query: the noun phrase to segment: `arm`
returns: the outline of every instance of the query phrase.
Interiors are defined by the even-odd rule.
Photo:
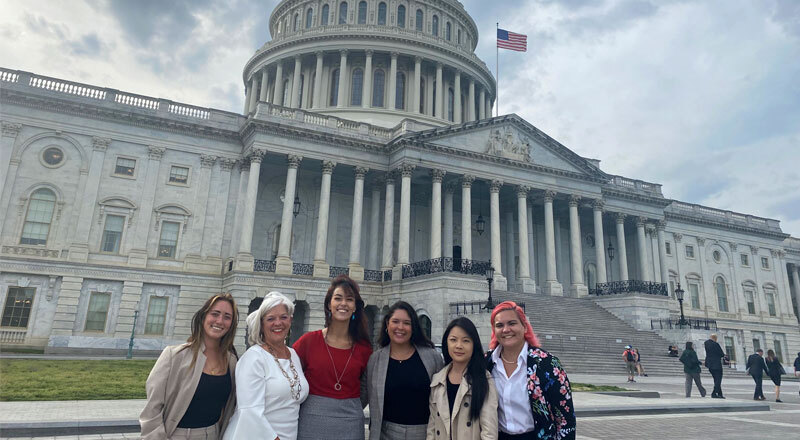
[[[487,374],[489,383],[489,389],[484,403],[481,409],[480,420],[480,436],[481,440],[497,440],[498,436],[498,415],[497,411],[498,403],[498,396],[494,381],[490,374]]]
[[[429,420],[427,425],[426,436],[426,440],[435,440],[435,418],[436,408],[434,402],[434,397],[432,392],[429,399]]]
[[[553,420],[556,425],[556,440],[575,440],[576,436],[576,421],[573,405],[571,387],[565,371],[563,370],[559,360],[551,355],[542,364],[545,368],[545,372],[549,373],[550,377],[554,378],[554,382],[544,391],[547,401],[551,408]]]
[[[277,438],[277,434],[267,418],[269,414],[265,407],[266,399],[266,379],[269,372],[264,362],[266,359],[251,351],[248,355],[243,356],[237,365],[237,384],[236,391],[238,419],[234,425],[230,425],[226,432],[226,438],[231,440],[240,439],[248,439],[254,436],[270,439]]]
[[[167,397],[166,394],[167,385],[172,366],[172,351],[169,347],[162,351],[162,352],[150,373],[146,382],[147,403],[139,417],[139,421],[141,428],[141,439],[166,439],[168,436],[164,423],[164,416],[163,412]]]

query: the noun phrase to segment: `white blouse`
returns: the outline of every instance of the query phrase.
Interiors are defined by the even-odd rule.
[[[308,397],[309,385],[303,373],[300,361],[295,351],[290,347],[291,360],[298,374],[301,390],[299,400],[294,399],[288,382],[275,361],[272,355],[259,346],[253,346],[237,361],[236,376],[236,409],[223,436],[224,440],[262,438],[271,440],[278,437],[282,440],[295,440],[297,435],[300,404]],[[278,359],[285,372],[293,379],[289,359]]]
[[[528,345],[526,341],[517,358],[517,365],[510,377],[506,373],[503,361],[500,357],[502,353],[502,347],[498,346],[492,354],[494,365],[492,372],[498,394],[498,426],[504,432],[510,434],[522,434],[535,429],[534,422],[527,390],[527,365]]]

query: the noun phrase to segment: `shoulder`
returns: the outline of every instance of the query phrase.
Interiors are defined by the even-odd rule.
[[[432,388],[438,385],[444,385],[446,376],[448,375],[449,365],[444,367],[433,375],[431,379],[431,388]]]
[[[315,330],[317,331],[307,332],[301,336],[293,345],[293,347],[302,347],[317,342],[317,338],[322,335],[322,330]]]

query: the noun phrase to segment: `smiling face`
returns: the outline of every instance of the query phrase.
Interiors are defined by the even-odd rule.
[[[494,329],[497,340],[502,347],[515,350],[522,346],[525,341],[524,337],[525,329],[517,314],[514,310],[505,310],[495,315]]]
[[[207,312],[203,321],[203,328],[206,339],[218,342],[222,339],[231,327],[233,319],[233,308],[229,302],[222,300],[217,300]]]
[[[404,309],[396,309],[388,319],[387,330],[390,340],[393,344],[402,345],[407,344],[410,342],[412,334],[412,325],[410,316]]]
[[[468,363],[473,353],[473,341],[469,336],[465,330],[458,326],[454,326],[450,331],[447,337],[447,350],[454,363],[464,364]]]
[[[264,336],[264,342],[272,346],[277,347],[281,346],[285,340],[291,327],[291,323],[292,319],[288,312],[286,305],[281,304],[270,309],[262,316],[261,323],[261,329]]]
[[[350,320],[353,314],[356,310],[356,300],[353,294],[348,295],[340,285],[334,291],[330,301],[329,308],[332,320],[341,321],[345,321]]]

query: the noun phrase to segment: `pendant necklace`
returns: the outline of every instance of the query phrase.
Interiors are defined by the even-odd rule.
[[[354,352],[355,346],[353,342],[350,354],[342,372],[341,375],[338,372],[327,342],[327,334],[324,337],[325,346],[328,353],[333,367],[336,380],[334,387],[335,391],[340,391],[342,388],[341,381],[352,357]]]
[[[290,390],[293,400],[299,400],[302,388],[302,384],[300,382],[298,374],[291,358],[291,351],[289,354],[289,362],[290,370],[294,376],[291,379],[280,363],[273,347],[269,344],[265,344],[268,351],[273,357],[281,372],[288,382],[290,386]]]

